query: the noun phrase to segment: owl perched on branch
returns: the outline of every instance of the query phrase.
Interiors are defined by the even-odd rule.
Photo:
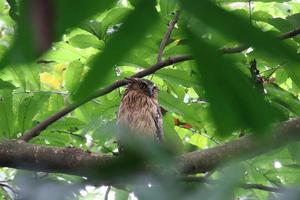
[[[121,150],[126,142],[132,139],[144,139],[151,142],[153,141],[159,143],[163,142],[163,137],[162,116],[159,104],[158,103],[158,90],[156,86],[150,81],[145,79],[133,78],[126,78],[127,87],[123,96],[119,109],[117,119],[118,134],[117,138],[119,146],[119,150]]]

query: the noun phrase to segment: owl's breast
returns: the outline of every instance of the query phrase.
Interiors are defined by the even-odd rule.
[[[157,138],[157,125],[155,119],[159,114],[157,109],[158,107],[156,100],[150,98],[144,95],[145,96],[133,98],[128,97],[124,97],[120,106],[118,114],[118,118],[117,122],[119,135],[120,136],[124,135],[126,131],[136,134],[143,137],[150,137]]]

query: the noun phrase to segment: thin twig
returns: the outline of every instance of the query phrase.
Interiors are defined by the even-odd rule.
[[[171,34],[178,20],[180,13],[180,11],[176,11],[176,12],[173,18],[169,23],[167,31],[164,36],[164,37],[161,42],[160,45],[157,59],[157,63],[161,62],[161,59],[163,55],[164,50],[168,43],[170,39]]]
[[[111,186],[108,186],[106,192],[105,193],[104,200],[108,200],[108,198],[111,188]]]
[[[26,90],[26,91],[15,92],[13,93],[14,95],[23,94],[27,94],[42,93],[57,94],[57,95],[66,96],[70,94],[68,92],[60,91],[41,91],[43,90],[37,91],[30,91]]]
[[[10,185],[6,184],[0,183],[0,187],[9,189],[13,194],[15,198],[16,196],[16,192]]]
[[[300,34],[300,27],[297,28],[292,31],[290,31],[280,35],[280,36],[277,37],[278,39],[283,40],[291,38],[296,36]]]
[[[251,26],[252,24],[252,11],[251,0],[248,0],[248,4],[249,14],[249,19]]]
[[[265,78],[267,81],[279,68],[283,67],[280,65],[278,66],[272,70],[272,72],[266,77]]]

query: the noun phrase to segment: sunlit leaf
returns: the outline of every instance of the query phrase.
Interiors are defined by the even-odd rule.
[[[0,89],[15,89],[16,88],[12,83],[5,81],[4,81],[0,79]]]
[[[36,93],[32,96],[30,96],[24,99],[19,106],[18,111],[18,126],[21,133],[22,133],[33,126],[34,124],[33,120],[35,115],[37,114],[44,103],[48,100],[49,96],[49,94],[43,93]]]
[[[84,66],[83,65],[80,61],[76,60],[71,63],[70,64],[67,68],[64,74],[64,87],[71,93],[75,90],[79,83],[83,75]]]
[[[3,138],[3,137],[8,138],[12,138],[14,135],[15,126],[15,122],[14,120],[15,116],[13,112],[12,92],[12,90],[0,90],[0,137]]]
[[[82,99],[89,94],[97,89],[101,84],[105,78],[106,74],[111,70],[114,65],[119,62],[125,57],[126,53],[145,37],[145,35],[150,28],[157,22],[158,18],[155,8],[154,1],[141,1],[139,5],[135,9],[124,21],[124,23],[118,32],[116,32],[106,45],[105,48],[101,54],[96,56],[91,65],[91,69],[87,74],[84,80],[79,87],[78,92],[74,95],[75,99]],[[135,19],[139,19],[138,21]]]
[[[18,29],[14,43],[11,48],[3,58],[1,62],[1,67],[5,66],[9,63],[16,63],[31,62],[47,50],[48,50],[52,43],[53,42],[59,39],[66,30],[77,25],[95,14],[111,7],[117,1],[111,0],[104,0],[100,2],[93,0],[88,3],[82,0],[77,1],[75,5],[73,1],[69,0],[63,1],[58,0],[50,2],[44,1],[35,2],[31,1],[22,1],[20,4],[20,16],[17,21]],[[39,11],[43,9],[43,13]],[[27,25],[31,23],[31,27]]]
[[[105,45],[103,41],[98,39],[98,38],[92,35],[84,34],[78,34],[80,35],[75,35],[75,36],[69,39],[69,41],[72,46],[84,49],[87,48],[92,47],[100,50],[104,48]]]

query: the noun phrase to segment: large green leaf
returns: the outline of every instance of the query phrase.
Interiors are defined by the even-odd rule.
[[[36,93],[24,99],[19,106],[18,111],[18,126],[21,133],[22,133],[33,126],[33,120],[35,115],[39,112],[43,105],[48,99],[50,95],[46,93]]]
[[[73,131],[73,132],[83,127],[84,123],[76,118],[68,117],[69,118],[65,118],[50,125],[48,129],[46,130],[55,131],[60,131],[64,130]]]
[[[91,47],[101,50],[104,48],[105,44],[102,40],[100,40],[96,37],[94,35],[88,34],[78,34],[69,39],[70,44],[75,47],[81,48],[83,49]]]
[[[134,11],[128,15],[118,32],[114,33],[112,37],[108,42],[105,47],[105,48],[101,54],[96,56],[91,65],[91,69],[87,74],[84,80],[80,85],[78,90],[74,96],[77,99],[82,99],[96,90],[104,81],[105,77],[115,64],[119,63],[127,54],[130,50],[132,48],[144,38],[148,30],[156,23],[159,18],[155,9],[155,2],[152,0],[148,1],[141,1]]]
[[[84,66],[83,65],[79,60],[76,60],[71,63],[70,64],[66,70],[64,74],[64,87],[71,93],[75,90],[79,83],[83,75]]]
[[[160,11],[161,15],[165,16],[169,18],[171,18],[175,11],[176,11],[177,1],[175,0],[158,0],[158,3],[160,7]]]
[[[164,91],[160,91],[159,98],[159,102],[163,108],[164,108],[170,112],[176,113],[177,114],[181,116],[190,123],[196,126],[196,127],[201,125],[198,124],[201,124],[201,119],[199,116],[200,113],[203,108],[199,107],[197,107],[197,110],[192,105],[188,105],[186,104],[181,100],[176,98],[170,94]],[[194,113],[196,112],[194,111],[199,111],[199,113]]]
[[[198,82],[196,77],[194,76],[189,75],[188,72],[182,70],[168,69],[162,69],[156,73],[156,75],[164,79],[173,83],[181,85],[187,87],[199,87],[199,82]]]
[[[104,123],[103,122],[101,123],[102,120],[96,120],[98,121],[94,121],[98,124],[94,124],[89,130],[92,134],[94,137],[94,138],[99,140],[100,144],[104,144],[107,141],[115,136],[117,132],[116,124],[116,120],[114,120]]]
[[[104,37],[108,34],[111,34],[112,32],[113,31],[107,29],[114,27],[113,26],[118,24],[122,22],[127,15],[132,11],[132,9],[124,7],[117,7],[112,9],[105,15],[105,16],[101,22],[101,28],[100,28],[102,35],[102,37]]]
[[[74,27],[88,18],[111,7],[116,1],[114,0],[101,0],[101,2],[94,0],[89,1],[89,3],[83,0],[79,0],[75,3],[71,0],[58,0],[49,2],[47,1],[40,1],[36,2],[30,1],[21,1],[20,6],[20,16],[17,21],[18,28],[14,43],[11,48],[3,58],[0,66],[3,67],[10,63],[19,63],[32,61],[46,51],[50,47],[52,42],[59,39],[65,31],[66,29]],[[43,8],[45,12],[40,12]],[[37,21],[38,18],[41,21]]]
[[[16,87],[11,83],[7,81],[2,81],[4,80],[0,79],[0,89],[15,89]]]
[[[300,85],[300,69],[298,66],[300,62],[300,57],[296,55],[296,50],[283,43],[277,39],[271,34],[262,32],[261,30],[252,26],[248,23],[248,19],[241,17],[223,9],[215,5],[211,1],[207,0],[201,1],[194,1],[187,3],[182,0],[182,5],[185,10],[190,14],[194,16],[203,23],[206,24],[216,30],[230,38],[237,41],[253,47],[262,54],[260,56],[265,56],[274,60],[281,62],[285,60],[291,63],[286,69],[289,73],[294,82]]]
[[[10,66],[3,70],[3,72],[5,75],[5,79],[10,80],[11,80],[14,85],[18,87],[22,88],[22,90],[39,90],[40,88],[40,79],[39,75],[40,71],[39,66],[35,64],[28,64],[30,65],[19,66],[21,67]]]
[[[266,88],[268,95],[272,100],[278,103],[289,110],[291,112],[298,116],[300,116],[300,102],[298,98],[291,93],[275,85],[268,85],[264,88]]]
[[[234,63],[222,56],[217,51],[214,46],[211,46],[199,37],[190,32],[189,34],[190,38],[190,47],[198,65],[198,69],[201,75],[203,85],[205,89],[207,98],[210,104],[211,112],[219,132],[219,134],[227,134],[237,129],[250,128],[260,133],[266,130],[266,129],[270,123],[279,118],[279,114],[277,110],[271,106],[264,100],[263,96],[253,89],[248,81],[241,71],[238,70]]]
[[[11,138],[14,136],[15,132],[14,133],[15,127],[15,123],[13,109],[12,94],[12,90],[0,90],[0,138],[4,137],[7,138]]]

